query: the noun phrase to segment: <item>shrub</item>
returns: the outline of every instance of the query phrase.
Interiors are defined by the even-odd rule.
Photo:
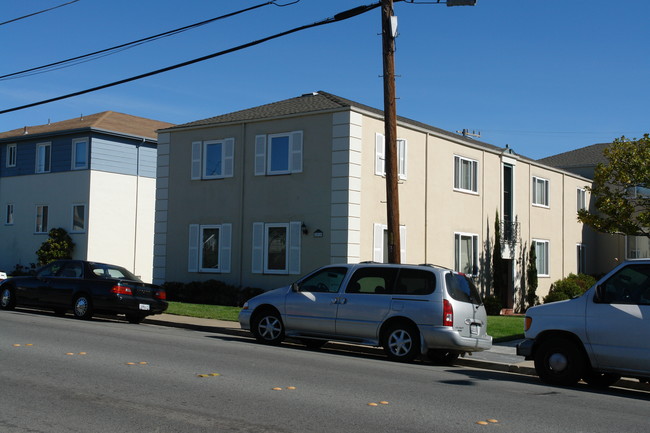
[[[36,265],[32,262],[29,267],[20,264],[16,264],[13,271],[10,272],[9,275],[14,277],[17,276],[30,276],[35,275],[36,271]]]
[[[202,304],[230,306],[240,306],[249,299],[254,296],[264,292],[261,289],[248,287],[244,288],[233,286],[217,280],[212,279],[205,281],[194,281],[189,283],[173,282],[166,282],[161,286],[165,289],[168,301]]]
[[[566,278],[559,280],[552,284],[548,295],[543,299],[544,303],[548,303],[553,302],[570,299],[581,295],[591,287],[596,281],[594,277],[583,274],[569,274]]]
[[[75,245],[65,229],[59,228],[54,228],[49,231],[49,237],[36,252],[38,259],[39,265],[45,265],[55,260],[64,259],[71,259],[73,250]]]
[[[488,296],[483,300],[484,306],[488,315],[500,315],[501,310],[502,306],[501,302],[497,296]]]

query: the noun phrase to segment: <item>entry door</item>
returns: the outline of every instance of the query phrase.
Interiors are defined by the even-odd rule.
[[[586,326],[588,340],[596,356],[599,367],[612,369],[650,373],[650,264],[632,263],[622,268],[601,284],[601,296],[596,302],[593,298],[588,301],[586,315]]]

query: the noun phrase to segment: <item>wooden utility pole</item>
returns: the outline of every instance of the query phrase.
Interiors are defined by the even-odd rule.
[[[396,22],[393,18],[393,0],[382,0],[382,27],[383,61],[384,105],[385,129],[385,164],[388,240],[388,263],[400,263],[400,253],[401,249],[399,223],[399,199],[398,194],[397,145],[396,97],[395,84],[394,61],[394,40],[396,32]]]

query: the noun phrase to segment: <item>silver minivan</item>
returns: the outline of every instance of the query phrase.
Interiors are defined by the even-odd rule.
[[[239,316],[241,327],[250,331],[260,343],[279,345],[287,336],[296,339],[311,347],[319,347],[329,341],[336,341],[382,347],[389,358],[396,361],[410,361],[424,353],[437,362],[451,362],[464,353],[490,349],[493,338],[486,334],[487,315],[475,285],[467,276],[445,268],[429,265],[404,265],[369,263],[324,266],[308,274],[290,286],[273,290],[252,298],[244,306]]]

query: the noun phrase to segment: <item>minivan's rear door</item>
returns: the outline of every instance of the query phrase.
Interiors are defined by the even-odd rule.
[[[482,338],[486,336],[487,320],[487,315],[484,308],[479,294],[473,282],[465,275],[461,273],[455,273],[449,272],[445,276],[447,291],[451,299],[449,301],[452,305],[454,318],[453,323],[453,327],[461,336],[471,338]]]

